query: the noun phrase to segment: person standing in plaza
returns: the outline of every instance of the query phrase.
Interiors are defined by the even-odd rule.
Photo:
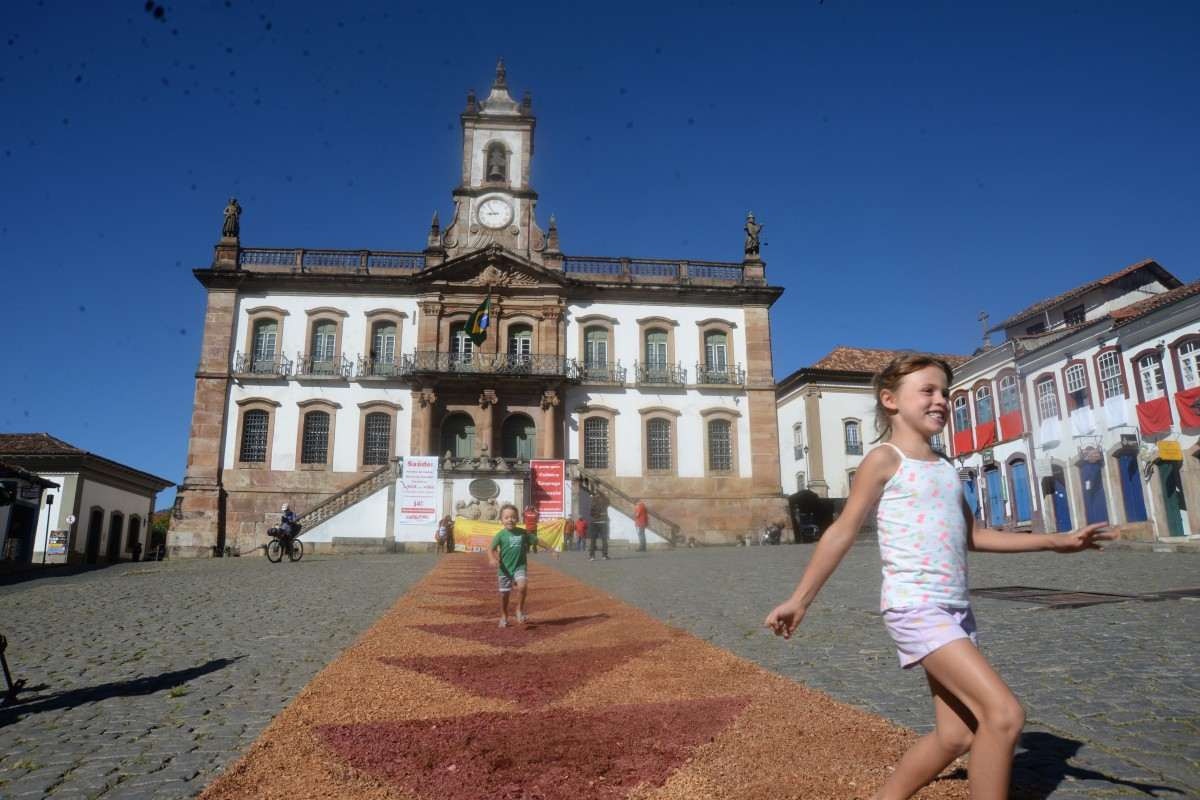
[[[597,544],[598,540],[601,545],[602,557],[605,561],[609,559],[608,550],[608,538],[605,526],[597,525],[582,519],[584,522],[584,530],[589,542],[589,560],[595,560]]]
[[[588,534],[588,523],[585,517],[582,515],[575,519],[575,533],[577,544],[580,550],[584,550]]]
[[[636,503],[634,509],[634,521],[638,539],[638,551],[644,552],[647,548],[645,532],[648,524],[648,511],[644,500],[640,499]]]
[[[507,627],[510,595],[515,588],[517,595],[516,621],[526,623],[525,607],[527,588],[527,554],[533,537],[517,525],[519,511],[515,505],[505,503],[500,510],[500,520],[503,527],[493,537],[488,553],[489,562],[498,569],[498,577],[501,611],[499,627]]]
[[[886,629],[895,642],[901,668],[923,666],[934,704],[935,727],[907,752],[872,800],[908,799],[958,757],[969,751],[969,786],[972,800],[1002,800],[1008,796],[1013,752],[1024,723],[1024,711],[1014,694],[977,648],[976,627],[967,592],[967,550],[1002,553],[1044,550],[1070,554],[1099,547],[1097,542],[1114,538],[1100,531],[1107,523],[1091,524],[1069,534],[1041,535],[1007,533],[978,526],[963,496],[956,468],[932,449],[930,439],[944,428],[949,412],[948,388],[953,379],[950,365],[934,357],[908,353],[897,357],[875,378],[876,426],[884,445],[869,452],[857,472],[844,511],[822,537],[792,596],[769,613],[763,624],[786,639],[791,637],[818,593],[848,551],[870,509],[877,504],[878,541],[884,568],[880,607]]]
[[[531,547],[533,553],[538,553],[537,529],[539,520],[539,514],[535,507],[531,505],[527,505],[524,510],[523,515],[523,521],[526,532],[534,536]]]

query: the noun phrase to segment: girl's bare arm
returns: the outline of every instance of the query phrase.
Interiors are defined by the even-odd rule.
[[[1000,531],[978,525],[964,498],[962,505],[968,533],[968,546],[970,550],[981,552],[1008,553],[1042,551],[1053,551],[1061,553],[1072,553],[1090,549],[1100,549],[1098,542],[1113,540],[1114,534],[1100,532],[1107,527],[1107,522],[1091,524],[1067,534],[1030,534]]]

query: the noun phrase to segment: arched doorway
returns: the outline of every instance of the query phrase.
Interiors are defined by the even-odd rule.
[[[528,461],[535,457],[536,449],[536,426],[533,420],[525,414],[514,414],[504,421],[502,429],[502,450],[501,454],[504,458]]]
[[[109,531],[106,550],[106,557],[108,562],[113,563],[120,561],[121,547],[124,531],[124,515],[118,511],[113,511],[110,518]]]
[[[1103,464],[1103,453],[1096,447],[1090,446],[1083,449],[1078,466],[1081,482],[1085,519],[1088,524],[1108,521],[1106,492],[1104,487]]]
[[[1027,464],[1024,459],[1017,459],[1010,462],[1009,469],[1012,483],[1013,503],[1015,514],[1015,522],[1019,524],[1031,522],[1032,518],[1032,508],[1029,473]]]
[[[965,498],[973,516],[979,519],[980,515],[980,509],[979,498],[977,488],[976,473],[972,470],[967,470],[961,473],[961,478]]]
[[[97,507],[92,509],[90,514],[85,546],[85,563],[94,565],[98,562],[104,517],[103,509]]]
[[[444,419],[441,428],[441,454],[449,453],[453,458],[461,459],[475,457],[475,426],[472,417],[466,413],[458,412],[449,415]]]
[[[1147,520],[1147,513],[1144,497],[1136,450],[1127,450],[1116,453],[1125,518],[1125,522],[1143,522]]]
[[[1073,526],[1064,471],[1061,466],[1056,465],[1052,467],[1051,482],[1051,493],[1055,515],[1056,531],[1063,533],[1070,532]]]
[[[999,468],[993,466],[984,469],[987,503],[987,524],[995,529],[1006,523],[1002,484],[1003,478]]]

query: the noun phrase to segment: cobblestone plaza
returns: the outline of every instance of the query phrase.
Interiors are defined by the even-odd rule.
[[[375,556],[308,558],[296,564],[273,565],[261,558],[124,564],[108,569],[14,581],[0,588],[0,630],[10,640],[9,663],[32,686],[25,703],[0,710],[0,798],[192,797],[249,745],[278,711],[433,565],[433,556]],[[1200,796],[1200,678],[1197,674],[1197,599],[1149,594],[1197,587],[1195,555],[1115,551],[1071,557],[973,555],[973,587],[1021,586],[1141,596],[1085,607],[1058,607],[980,597],[975,601],[984,650],[1026,704],[1029,720],[1016,763],[1016,783],[1033,788],[1038,799]],[[878,555],[870,542],[854,546],[792,642],[777,640],[758,627],[767,611],[792,588],[813,546],[710,548],[641,554],[616,551],[611,561],[588,562],[582,552],[541,559],[706,640],[837,698],[921,731],[930,725],[929,703],[921,671],[901,672],[877,614]]]

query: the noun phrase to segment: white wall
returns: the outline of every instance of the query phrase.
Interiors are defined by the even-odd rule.
[[[62,494],[67,478],[65,474],[42,474],[43,477],[59,485],[55,488],[49,488],[44,491],[36,531],[34,559],[41,562],[47,536],[47,517],[49,517],[49,530],[69,528],[65,523],[65,517],[71,513],[70,509],[63,510],[62,503],[73,503],[74,497],[64,498]],[[48,555],[45,559],[46,563],[66,563],[67,554],[59,555]],[[149,520],[143,518],[139,537],[144,549],[146,542],[145,535]],[[53,505],[46,507],[45,502],[48,496],[54,497]],[[139,514],[144,518],[145,512],[145,505]],[[59,521],[63,519],[63,525],[59,527]],[[0,522],[0,530],[3,530],[3,522]],[[128,520],[125,524],[127,531]]]
[[[792,495],[801,488],[797,485],[796,472],[803,472],[806,481],[812,478],[807,456],[797,461],[794,451],[795,442],[794,427],[798,422],[803,426],[801,447],[807,443],[807,424],[804,398],[799,388],[777,401],[777,412],[779,447],[780,484],[785,495]]]
[[[477,186],[483,184],[487,144],[497,140],[505,143],[509,151],[508,170],[509,182],[512,188],[517,189],[522,188],[523,162],[523,140],[526,134],[519,130],[498,130],[475,128],[471,132],[473,136],[470,165],[470,185]]]
[[[100,542],[99,555],[102,560],[108,551],[109,528],[112,511],[123,512],[121,558],[130,557],[125,548],[130,516],[136,515],[141,518],[139,540],[143,546],[143,553],[148,538],[149,514],[152,497],[107,485],[91,478],[84,478],[82,482],[81,496],[72,551],[79,553],[85,552],[91,510],[94,505],[104,509],[104,520]]]
[[[388,485],[385,485],[374,493],[311,529],[302,531],[301,536],[304,541],[315,542],[332,542],[335,537],[368,538],[386,539]]]

